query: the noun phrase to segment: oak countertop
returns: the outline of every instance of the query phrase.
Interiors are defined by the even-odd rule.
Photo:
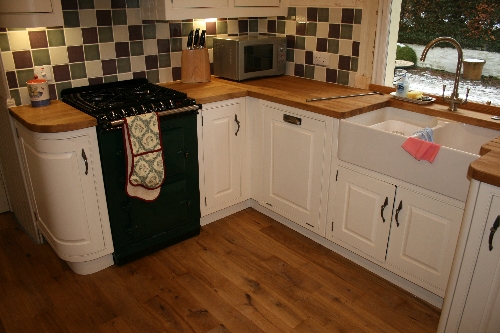
[[[424,106],[396,100],[387,94],[389,88],[373,86],[370,88],[386,93],[385,95],[372,95],[313,102],[305,102],[311,98],[367,93],[371,91],[290,76],[275,77],[235,82],[213,77],[211,82],[201,83],[189,83],[173,82],[160,84],[186,93],[198,103],[203,104],[241,97],[249,96],[297,108],[340,119],[347,118],[387,106],[392,106],[415,112],[493,129],[500,130],[500,122],[491,120],[491,114],[461,109],[457,112],[446,111],[447,106],[437,103],[430,104]],[[34,132],[53,133],[75,130],[98,125],[95,119],[60,101],[51,101],[49,106],[34,108],[28,105],[9,108],[10,114],[26,128]],[[500,187],[500,138],[482,146],[481,157],[470,165],[468,175],[473,178]]]

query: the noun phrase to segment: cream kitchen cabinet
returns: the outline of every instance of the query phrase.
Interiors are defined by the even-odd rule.
[[[332,146],[333,119],[297,109],[268,102],[261,102],[261,109],[263,120],[262,177],[262,193],[261,204],[269,209],[306,228],[324,237],[326,218],[326,207],[328,195],[329,173],[331,160]]]
[[[0,25],[4,28],[26,28],[52,26],[63,26],[63,17],[62,13],[61,0],[18,0],[14,1],[0,1]]]
[[[334,217],[327,236],[332,241],[374,262],[388,270],[442,297],[445,291],[457,242],[463,211],[460,203],[452,199],[385,177],[375,178],[361,172],[339,167],[337,177],[337,193],[334,203]]]
[[[500,332],[500,279],[500,219],[500,188],[473,180],[469,194],[470,205],[465,210],[471,212],[464,217],[464,229],[460,235],[464,240],[464,246],[457,249],[457,253],[454,263],[455,276],[450,279],[450,284],[439,325],[438,332],[461,332],[466,333],[471,332],[492,333]]]
[[[200,137],[199,153],[200,175],[201,211],[202,217],[248,199],[248,193],[244,187],[245,181],[243,172],[246,153],[246,131],[245,108],[245,98],[239,98],[220,102],[205,104],[201,112],[202,122]]]
[[[267,16],[286,16],[288,8],[288,0],[272,0],[268,1],[258,0],[208,0],[204,1],[192,0],[141,0],[141,6],[142,18],[145,20],[172,20],[193,19],[216,18],[239,17],[262,17],[262,10],[265,10]]]
[[[113,248],[103,183],[95,128],[88,128],[70,132],[52,133],[36,133],[28,130],[16,122],[21,157],[31,199],[35,212],[38,227],[45,238],[60,258],[66,261],[75,272],[82,274],[89,274],[111,265]]]

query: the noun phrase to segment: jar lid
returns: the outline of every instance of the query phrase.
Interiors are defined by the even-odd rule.
[[[29,84],[44,83],[48,81],[44,79],[39,79],[37,75],[35,75],[33,79],[27,81],[28,85]]]

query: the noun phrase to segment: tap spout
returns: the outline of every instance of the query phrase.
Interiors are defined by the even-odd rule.
[[[458,91],[463,59],[463,52],[462,48],[458,42],[454,38],[448,37],[438,37],[433,40],[426,45],[424,49],[420,58],[420,61],[424,62],[426,58],[428,52],[431,47],[438,43],[443,42],[448,42],[452,44],[456,48],[458,55],[457,65],[456,70],[454,82],[453,91],[449,99],[444,99],[451,104],[449,110],[456,111],[457,109],[457,104],[465,104],[467,100],[463,101],[459,98],[459,93]]]

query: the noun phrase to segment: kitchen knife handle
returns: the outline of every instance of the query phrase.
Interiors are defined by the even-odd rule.
[[[236,137],[240,129],[240,121],[238,119],[236,113],[235,116],[235,122],[236,122],[238,127],[236,133],[235,131],[235,135]]]
[[[198,28],[197,28],[194,35],[193,46],[194,50],[195,49],[198,47],[199,39],[199,33],[200,29]]]
[[[205,47],[206,31],[207,30],[202,30],[201,33],[199,44],[200,49]]]
[[[193,43],[193,38],[194,30],[191,30],[189,34],[188,33],[187,48],[188,50],[192,49]]]

